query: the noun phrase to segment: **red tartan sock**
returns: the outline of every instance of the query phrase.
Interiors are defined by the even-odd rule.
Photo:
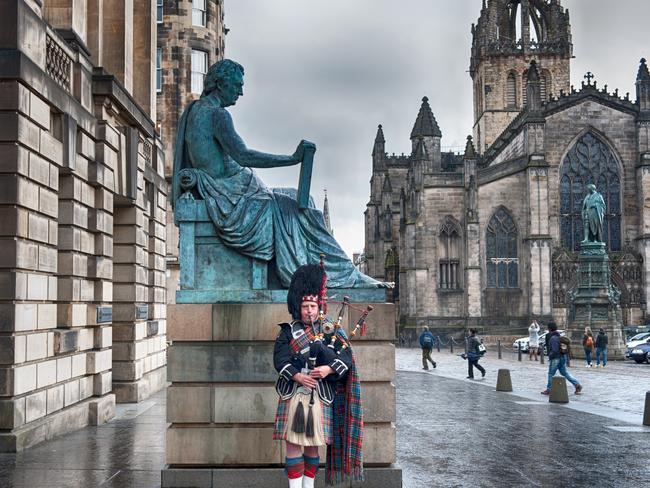
[[[289,479],[295,479],[299,478],[303,476],[304,466],[303,456],[292,458],[286,457],[286,464],[285,471]]]
[[[311,478],[315,478],[317,472],[319,467],[319,456],[312,457],[304,455],[304,476]]]

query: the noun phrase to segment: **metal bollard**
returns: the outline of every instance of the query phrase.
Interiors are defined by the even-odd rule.
[[[544,354],[543,349],[540,354],[540,364],[542,364],[543,365],[545,361],[544,358]]]
[[[437,346],[437,352],[440,353],[440,345],[441,339],[440,341],[440,336],[437,336],[437,342],[436,340]]]
[[[650,391],[646,392],[644,411],[643,421],[643,425],[648,426],[650,426]]]
[[[497,341],[498,355],[498,359],[502,359],[502,355],[501,342],[500,340]]]
[[[522,349],[520,344],[519,343],[517,347],[518,351],[518,361],[521,362],[522,360]]]
[[[454,352],[453,343],[453,339],[451,339],[450,342],[450,353],[453,354]]]
[[[571,355],[569,354],[567,354],[567,367],[571,367]]]

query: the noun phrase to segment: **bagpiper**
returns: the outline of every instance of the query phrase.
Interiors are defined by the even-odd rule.
[[[363,458],[362,453],[363,421],[360,384],[353,352],[347,335],[341,326],[345,300],[336,323],[326,318],[326,274],[322,265],[305,265],[298,268],[293,275],[288,292],[287,305],[293,322],[279,324],[280,328],[274,347],[274,365],[279,375],[276,386],[279,399],[272,438],[286,442],[286,472],[290,488],[312,488],[320,462],[318,448],[327,444],[326,479],[327,484],[337,484],[347,480],[363,481]]]

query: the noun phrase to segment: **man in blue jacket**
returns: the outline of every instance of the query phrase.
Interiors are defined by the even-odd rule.
[[[562,343],[560,335],[557,326],[554,322],[549,322],[548,325],[549,334],[548,351],[549,364],[547,386],[545,390],[540,393],[549,396],[553,377],[557,371],[575,386],[575,394],[578,395],[582,392],[582,387],[578,380],[573,377],[566,369],[567,357],[570,353],[570,345],[566,342]]]
[[[431,359],[431,353],[435,343],[435,338],[429,330],[429,328],[425,326],[423,331],[419,338],[419,342],[422,349],[422,361],[424,370],[429,370],[427,360],[431,363],[433,368],[436,368],[436,362]]]

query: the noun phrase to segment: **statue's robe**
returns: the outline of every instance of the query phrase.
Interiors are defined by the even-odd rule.
[[[311,197],[309,208],[300,210],[296,200],[297,190],[282,188],[269,189],[251,168],[241,166],[236,173],[224,178],[214,178],[201,169],[195,168],[185,140],[188,127],[188,115],[196,101],[186,108],[179,122],[174,158],[173,189],[173,201],[180,197],[179,172],[184,171],[185,177],[196,178],[196,189],[205,202],[208,213],[215,226],[218,237],[228,246],[244,255],[267,262],[274,260],[276,273],[282,285],[288,287],[294,272],[300,265],[319,262],[320,253],[324,253],[329,288],[378,288],[386,285],[359,272],[326,228],[322,212],[316,208]],[[222,154],[224,159],[231,157],[224,150]]]

